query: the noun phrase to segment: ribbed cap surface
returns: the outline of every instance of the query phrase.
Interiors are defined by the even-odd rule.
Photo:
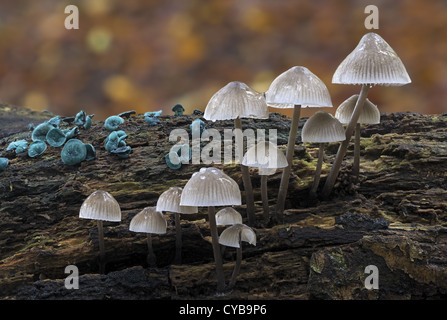
[[[199,209],[195,206],[180,206],[180,200],[183,188],[179,187],[172,187],[162,193],[159,198],[157,202],[156,210],[162,212],[162,211],[177,212],[175,213],[190,214],[197,213]]]
[[[345,131],[342,124],[329,113],[322,111],[318,111],[311,117],[307,120],[302,129],[301,135],[303,142],[319,143],[323,143],[343,141],[346,139]]]
[[[233,208],[231,207],[227,207],[220,210],[216,213],[216,225],[227,225],[242,224],[242,217],[240,213]]]
[[[199,172],[195,172],[184,187],[182,192],[180,204],[186,206],[222,206],[241,205],[241,193],[238,185],[234,180],[217,168],[211,167],[207,168],[201,168]]]
[[[239,236],[241,237],[241,241],[247,242],[253,245],[256,245],[256,235],[254,231],[249,227],[243,224],[236,224],[229,227],[222,232],[219,238],[219,243],[226,246],[232,247],[239,248]]]
[[[254,90],[242,82],[235,81],[229,83],[213,95],[206,106],[203,117],[207,120],[230,120],[238,118],[251,118],[268,119],[268,108],[263,94]]]
[[[358,123],[371,124],[380,124],[380,112],[377,106],[372,103],[369,99],[366,99],[359,116]],[[341,123],[345,124],[349,123],[357,101],[359,96],[358,94],[352,96],[344,101],[337,109],[335,114],[335,118],[337,118]]]
[[[342,62],[336,70],[333,76],[332,82],[340,84],[373,84],[389,86],[400,86],[412,82],[401,60],[395,52],[383,38],[374,33],[369,33],[364,35],[357,46]]]
[[[162,213],[156,210],[156,207],[147,207],[143,209],[143,210],[133,217],[130,223],[129,228],[130,231],[139,232],[158,234],[162,234],[166,233],[167,226],[167,222]]]
[[[288,164],[287,160],[283,152],[276,147],[273,143],[265,141],[260,141],[248,149],[243,158],[242,164],[246,166],[262,168],[269,168],[273,169],[286,167]]]
[[[111,194],[105,191],[101,190],[97,190],[92,193],[83,203],[80,209],[79,216],[80,218],[100,220],[107,221],[121,221],[121,212],[119,204]]]
[[[332,104],[329,92],[325,84],[315,75],[305,67],[295,66],[284,72],[274,79],[266,93],[266,99],[268,106],[279,108],[292,108],[296,105],[300,105],[303,107],[332,107]]]

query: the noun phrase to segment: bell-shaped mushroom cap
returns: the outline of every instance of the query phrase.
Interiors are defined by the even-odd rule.
[[[287,167],[288,163],[287,160],[283,152],[278,149],[275,144],[265,141],[260,141],[248,149],[243,158],[242,163],[243,165],[253,167],[274,169]]]
[[[201,168],[200,171],[194,173],[184,187],[182,192],[180,205],[185,206],[222,206],[241,205],[241,193],[238,184],[230,177],[217,168],[211,167],[207,168]]]
[[[364,35],[357,46],[342,62],[336,70],[333,76],[332,82],[340,84],[373,84],[389,86],[400,86],[412,82],[401,60],[395,52],[383,38],[374,33],[369,33]]]
[[[214,94],[207,104],[203,117],[207,120],[230,120],[238,118],[251,118],[268,119],[268,108],[263,94],[254,90],[242,82],[235,81],[229,83]]]
[[[162,234],[166,233],[167,226],[167,222],[165,218],[162,213],[156,210],[156,207],[147,207],[133,217],[130,223],[129,227],[129,231],[140,232],[155,234]]]
[[[105,191],[101,190],[97,190],[92,193],[83,203],[80,209],[79,216],[80,218],[100,220],[107,221],[121,221],[121,210],[119,204],[111,194]]]
[[[156,210],[161,212],[163,211],[167,211],[185,214],[191,214],[199,212],[197,206],[181,206],[180,203],[181,194],[183,189],[180,187],[171,187],[162,193],[158,199],[157,203]]]
[[[219,243],[226,246],[238,248],[240,247],[239,242],[239,236],[242,242],[243,241],[247,242],[253,245],[256,245],[256,235],[254,231],[249,227],[244,224],[236,224],[229,227],[222,232],[219,238]]]
[[[216,225],[222,225],[220,226],[227,225],[242,224],[242,217],[240,213],[233,208],[231,207],[227,207],[220,210],[216,213]]]
[[[307,120],[302,129],[301,135],[303,142],[318,143],[322,143],[344,141],[346,138],[345,131],[342,124],[335,118],[329,113],[324,111],[317,111],[314,115]]]
[[[300,105],[303,107],[332,107],[332,104],[329,92],[326,86],[318,77],[305,67],[295,66],[284,72],[274,79],[266,93],[266,99],[268,106],[276,108],[292,108],[296,105]]]
[[[372,103],[369,99],[366,99],[357,122],[367,124],[380,124],[380,112],[377,106]],[[337,109],[335,114],[335,118],[339,120],[343,124],[347,124],[349,123],[357,101],[359,96],[360,95],[356,94],[345,100]]]

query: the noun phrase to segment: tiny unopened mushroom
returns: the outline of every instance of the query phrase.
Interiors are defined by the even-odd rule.
[[[97,190],[92,193],[85,199],[80,208],[79,215],[80,218],[97,220],[98,233],[99,237],[100,261],[100,272],[104,274],[105,266],[105,251],[104,244],[103,221],[108,221],[117,222],[121,221],[121,210],[119,204],[111,194],[103,190]]]
[[[301,135],[303,143],[318,143],[319,145],[318,159],[312,186],[310,190],[310,196],[315,196],[319,183],[324,155],[324,144],[326,143],[342,141],[346,139],[345,132],[342,123],[339,121],[329,113],[324,111],[317,111],[314,115],[309,118],[303,126]]]
[[[232,289],[236,283],[236,279],[239,273],[242,259],[242,241],[247,242],[252,245],[256,245],[256,234],[253,229],[243,224],[234,224],[226,229],[222,232],[219,238],[219,243],[226,246],[237,248],[237,253],[235,266],[227,289]]]
[[[221,293],[225,290],[225,280],[217,230],[215,212],[215,206],[224,206],[241,205],[241,193],[238,184],[233,179],[217,168],[211,167],[207,168],[202,168],[193,174],[184,187],[181,196],[180,205],[187,206],[208,207],[208,211],[209,223],[212,240],[213,252],[216,265],[217,291]]]
[[[180,219],[180,214],[193,214],[198,212],[197,206],[181,206],[180,203],[181,194],[183,189],[180,187],[170,187],[169,189],[163,192],[160,196],[157,201],[156,210],[161,212],[166,211],[174,213],[175,218],[176,240],[176,249],[174,261],[175,264],[181,264],[182,258],[181,259],[182,245],[182,231]]]
[[[8,166],[9,162],[9,159],[4,157],[0,157],[0,172],[4,170],[6,170],[4,169]]]
[[[358,179],[359,172],[360,166],[360,132],[361,124],[380,124],[380,112],[377,106],[372,103],[369,99],[366,99],[361,112],[355,128],[354,157],[353,167],[352,172],[355,179]],[[342,124],[348,124],[351,118],[354,111],[355,106],[359,96],[360,95],[356,94],[347,99],[338,107],[336,111],[335,116]]]
[[[129,227],[129,231],[147,233],[147,239],[148,251],[147,260],[149,267],[156,267],[156,257],[153,250],[152,243],[152,234],[162,234],[166,233],[167,226],[167,222],[165,218],[162,213],[156,210],[156,207],[147,207],[133,217],[130,223]]]
[[[182,116],[185,109],[184,108],[181,104],[175,104],[172,109],[172,110],[175,114],[175,116]]]
[[[372,32],[364,35],[356,47],[340,64],[333,75],[332,82],[340,84],[356,84],[362,85],[362,87],[349,123],[346,128],[346,139],[341,143],[337,153],[330,172],[327,178],[322,191],[323,197],[327,198],[331,192],[334,185],[349,144],[350,139],[353,134],[369,90],[372,85],[396,86],[401,86],[412,82],[401,60],[396,53],[384,39],[377,34]]]
[[[269,221],[269,212],[267,182],[268,176],[274,174],[278,168],[282,168],[287,167],[288,164],[285,155],[272,142],[260,141],[250,148],[249,148],[244,156],[242,163],[243,165],[258,168],[258,172],[261,177],[261,194],[263,206],[264,217],[265,221]]]
[[[281,74],[274,79],[266,93],[266,100],[268,105],[275,108],[293,108],[293,115],[288,140],[286,155],[288,166],[284,168],[282,173],[276,208],[276,215],[279,220],[283,220],[283,214],[289,181],[294,151],[294,148],[297,135],[301,107],[313,107],[317,106],[322,107],[332,107],[331,97],[326,86],[318,77],[305,67],[299,66],[294,66]]]

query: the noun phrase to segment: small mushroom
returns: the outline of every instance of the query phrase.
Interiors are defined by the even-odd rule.
[[[240,213],[232,207],[227,207],[220,210],[216,213],[216,225],[218,226],[222,226],[238,224],[242,224],[242,217]]]
[[[124,123],[124,119],[122,117],[116,116],[109,116],[105,121],[104,125],[105,129],[109,131],[113,131],[117,130],[119,126],[123,123]]]
[[[282,168],[287,167],[288,164],[285,155],[272,142],[260,141],[256,144],[248,149],[243,159],[242,164],[246,166],[258,168],[258,172],[261,177],[261,194],[263,206],[264,218],[266,222],[269,221],[269,214],[268,195],[267,182],[268,176],[274,174],[278,168]]]
[[[65,135],[66,136],[66,140],[68,140],[72,138],[77,134],[79,133],[79,127],[76,126],[71,129],[63,129],[62,131]]]
[[[314,197],[318,188],[320,179],[324,154],[324,144],[326,143],[344,141],[346,138],[344,129],[342,124],[328,112],[322,111],[317,111],[314,115],[307,120],[302,129],[301,135],[303,143],[318,143],[319,145],[318,159],[312,186],[310,190],[310,195]]]
[[[54,147],[58,147],[62,146],[65,142],[66,140],[66,136],[62,130],[58,128],[54,128],[49,131],[48,132],[46,136],[46,140],[49,145]]]
[[[289,135],[286,155],[288,166],[284,168],[282,173],[276,208],[276,215],[279,220],[283,220],[283,214],[289,181],[294,151],[294,148],[297,135],[301,107],[311,107],[315,106],[326,107],[332,107],[332,104],[329,92],[325,84],[315,75],[305,67],[295,66],[284,72],[274,79],[266,93],[266,100],[268,105],[275,108],[293,108],[293,115]]]
[[[232,289],[236,283],[236,279],[239,273],[242,259],[242,241],[248,242],[249,244],[256,245],[256,235],[254,231],[249,227],[244,224],[234,224],[226,229],[222,232],[219,238],[219,243],[226,246],[237,248],[237,254],[235,266],[227,289]]]
[[[49,131],[54,128],[53,125],[50,124],[46,122],[44,122],[35,127],[35,129],[33,130],[31,138],[32,138],[32,141],[46,141],[46,136]]]
[[[92,121],[91,116],[86,116],[85,123],[83,124],[83,128],[87,130],[91,128],[92,124]]]
[[[75,165],[85,160],[87,156],[87,150],[85,144],[81,141],[77,139],[70,139],[70,140],[66,142],[61,152],[61,159],[64,164],[69,165]]]
[[[150,267],[156,267],[156,257],[153,250],[152,243],[152,234],[162,234],[166,233],[167,223],[165,218],[162,213],[156,210],[156,207],[147,207],[133,217],[131,221],[129,226],[129,230],[135,232],[142,232],[147,234],[147,241],[148,249],[147,262]]]
[[[193,214],[198,212],[197,206],[181,206],[180,203],[181,194],[183,189],[180,187],[172,187],[162,193],[158,199],[156,207],[156,210],[161,212],[166,211],[173,212],[175,217],[176,241],[176,249],[174,261],[175,264],[181,264],[182,235],[182,231],[180,219],[180,214]]]
[[[136,111],[132,110],[130,111],[123,112],[119,114],[118,115],[118,116],[124,118],[128,119],[132,116],[130,115],[135,115],[136,113]]]
[[[19,140],[17,141],[11,142],[6,149],[8,151],[14,150],[16,154],[19,154],[25,151],[28,147],[28,142],[25,140]]]
[[[327,198],[331,192],[337,177],[351,138],[353,134],[369,90],[372,85],[396,86],[401,86],[412,82],[401,60],[396,53],[382,37],[375,33],[368,33],[362,37],[356,48],[340,63],[335,72],[332,79],[332,83],[345,84],[357,84],[362,85],[362,87],[349,123],[345,131],[346,135],[346,139],[341,143],[329,174],[322,191],[323,197]]]
[[[0,172],[4,170],[5,170],[5,169],[8,165],[9,164],[9,160],[8,158],[0,157]]]
[[[97,158],[96,153],[96,151],[92,144],[86,143],[85,145],[84,143],[86,150],[86,156],[85,161],[89,161],[94,160]]]
[[[211,167],[207,168],[202,168],[193,174],[184,187],[181,195],[180,206],[187,206],[208,207],[208,211],[209,223],[212,240],[213,253],[216,264],[217,290],[220,294],[225,290],[225,276],[223,271],[223,267],[218,235],[217,230],[215,212],[215,206],[224,206],[241,205],[241,193],[238,184],[233,179],[217,168]]]
[[[103,221],[108,221],[117,222],[121,221],[121,210],[119,205],[115,198],[108,192],[102,190],[98,190],[90,194],[81,205],[79,215],[80,218],[97,220],[98,234],[100,254],[100,272],[104,274],[105,266],[105,251],[104,244]]]
[[[172,110],[175,114],[175,116],[182,116],[184,111],[185,111],[184,107],[180,104],[175,104],[173,108],[172,109]]]
[[[79,127],[84,125],[86,120],[87,115],[86,115],[85,111],[81,110],[76,115],[74,121],[75,125],[79,126]]]
[[[180,157],[177,152],[174,151],[173,153],[172,151],[165,155],[165,160],[167,165],[170,169],[177,170],[181,168],[182,163]]]
[[[28,150],[28,156],[33,158],[34,157],[41,155],[47,148],[47,146],[45,142],[43,141],[35,141],[29,145]]]
[[[380,124],[380,112],[377,106],[372,103],[369,99],[366,99],[355,128],[354,156],[354,160],[352,172],[357,181],[359,173],[360,165],[360,130],[361,124]],[[343,124],[348,124],[352,116],[356,103],[358,99],[359,95],[353,95],[342,103],[336,110],[335,117]]]
[[[60,122],[61,122],[61,118],[60,116],[56,116],[52,118],[47,121],[47,123],[51,125],[55,128],[59,128]]]

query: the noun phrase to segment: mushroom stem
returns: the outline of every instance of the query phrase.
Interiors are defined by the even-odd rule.
[[[329,197],[330,193],[331,193],[340,169],[343,159],[348,147],[356,125],[358,121],[360,114],[367,97],[369,91],[370,85],[367,84],[363,85],[357,101],[350,121],[346,129],[346,140],[342,141],[340,145],[335,159],[330,172],[326,180],[322,193],[323,197],[325,198]]]
[[[269,219],[269,209],[268,196],[268,192],[267,185],[268,175],[261,175],[261,193],[263,208],[264,218],[267,223]]]
[[[182,243],[182,230],[180,222],[180,213],[176,212],[175,215],[175,219],[176,239],[176,249],[174,261],[174,264],[181,264]]]
[[[294,152],[295,143],[297,134],[300,115],[301,105],[295,105],[294,108],[292,121],[289,134],[287,150],[286,155],[288,166],[283,169],[280,185],[278,196],[278,201],[276,207],[276,215],[277,219],[281,222],[283,221],[283,214],[289,181],[292,164]]]
[[[105,271],[105,250],[104,241],[103,224],[102,220],[97,220],[98,234],[99,247],[100,251],[99,260],[100,273],[103,274]]]
[[[253,192],[252,185],[249,173],[249,167],[242,165],[242,160],[244,152],[244,147],[242,131],[242,122],[239,117],[234,120],[235,133],[236,145],[240,147],[235,149],[236,159],[240,161],[240,164],[245,193],[246,201],[248,224],[249,226],[253,226],[255,222],[255,218],[254,197]]]
[[[352,173],[356,181],[358,180],[360,167],[360,123],[356,123],[355,133],[354,152],[354,160],[353,164]]]
[[[215,212],[215,206],[208,206],[208,212],[210,229],[212,240],[213,253],[216,265],[217,289],[217,293],[222,293],[225,288],[225,277],[223,269],[222,257],[221,255],[217,229],[216,223]]]
[[[147,233],[147,243],[148,249],[147,262],[150,267],[155,267],[156,265],[156,258],[153,250],[152,243],[152,238],[151,233]]]
[[[240,271],[242,256],[242,249],[241,232],[239,235],[239,247],[237,248],[236,255],[236,262],[233,271],[228,287],[228,289],[232,289],[234,286],[236,282],[236,279]]]
[[[322,165],[324,156],[324,144],[320,142],[319,146],[318,159],[316,168],[315,173],[313,184],[311,188],[310,193],[311,195],[315,195],[318,188],[321,174],[322,169]]]

